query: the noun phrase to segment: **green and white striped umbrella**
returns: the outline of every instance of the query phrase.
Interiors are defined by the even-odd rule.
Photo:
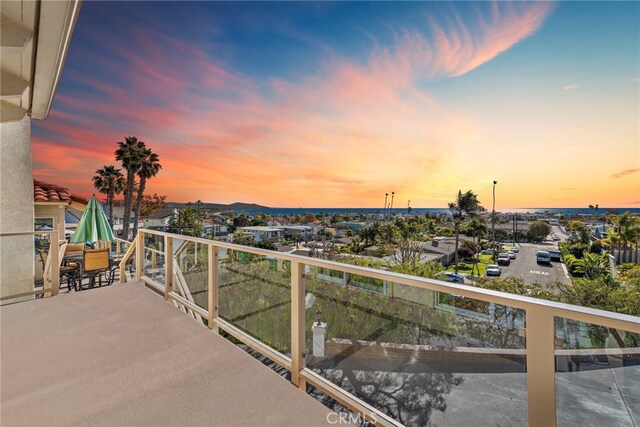
[[[115,241],[114,236],[102,207],[94,195],[90,200],[84,213],[78,224],[77,228],[71,239],[71,243],[80,243],[102,241]]]

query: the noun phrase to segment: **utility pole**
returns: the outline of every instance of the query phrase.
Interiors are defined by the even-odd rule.
[[[492,247],[494,255],[494,260],[495,262],[496,255],[496,251],[495,230],[495,193],[497,181],[495,179],[493,182],[493,201],[492,216],[491,220],[492,224]]]

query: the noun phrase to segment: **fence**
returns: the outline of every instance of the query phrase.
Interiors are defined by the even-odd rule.
[[[491,407],[491,394],[513,402],[522,421],[534,426],[554,426],[571,416],[557,399],[578,398],[572,388],[563,386],[567,379],[577,379],[576,373],[600,369],[616,369],[631,382],[627,369],[640,369],[640,318],[631,316],[396,273],[197,238],[143,229],[139,232],[121,264],[122,269],[135,250],[136,277],[163,294],[165,298],[216,332],[225,332],[290,371],[292,384],[305,390],[307,382],[374,423],[388,425],[423,424],[442,407],[442,401],[469,378],[484,381],[492,393],[477,396],[484,407]],[[509,379],[506,387],[496,387],[493,382],[500,375]],[[461,310],[442,309],[444,300],[453,301]],[[366,282],[385,284],[373,290],[361,285]],[[484,409],[485,421],[491,421],[491,410]]]

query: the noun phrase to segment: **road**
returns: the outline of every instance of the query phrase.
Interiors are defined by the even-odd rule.
[[[527,283],[540,285],[543,289],[553,291],[548,285],[553,282],[560,282],[566,284],[571,283],[562,262],[553,261],[550,265],[538,264],[536,260],[536,252],[540,250],[557,250],[557,245],[553,244],[536,244],[525,243],[517,245],[519,250],[516,260],[511,260],[510,266],[501,266],[502,272],[501,277],[521,277]]]
[[[569,238],[569,236],[568,235],[563,233],[560,227],[553,225],[552,228],[551,234],[555,234],[560,238],[560,242],[563,242]]]

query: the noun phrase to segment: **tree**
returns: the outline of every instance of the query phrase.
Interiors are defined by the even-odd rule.
[[[95,171],[96,175],[93,176],[93,185],[99,192],[107,195],[107,200],[109,208],[109,224],[113,230],[113,217],[114,195],[122,193],[125,187],[126,183],[125,179],[121,172],[121,169],[116,169],[115,166],[105,166],[102,168]]]
[[[186,207],[176,212],[169,221],[168,232],[197,237],[201,237],[203,229],[202,223],[197,211],[192,207]]]
[[[233,232],[232,243],[244,246],[248,246],[271,250],[277,250],[276,246],[271,242],[267,241],[257,241],[252,237],[240,231]]]
[[[154,213],[158,210],[165,207],[166,196],[163,195],[161,196],[156,193],[152,195],[144,194],[140,211],[140,216],[146,217]]]
[[[616,222],[617,222],[618,233],[620,238],[620,243],[622,247],[622,261],[627,263],[627,252],[629,247],[632,242],[637,241],[637,228],[636,219],[630,212],[626,212],[618,217]]]
[[[548,236],[551,231],[551,226],[547,223],[542,221],[538,221],[530,225],[528,233],[529,237],[532,241],[537,242],[544,240]]]
[[[476,194],[475,194],[470,190],[464,193],[459,191],[455,200],[447,205],[453,217],[455,238],[455,272],[458,272],[459,257],[458,253],[460,226],[466,216],[474,217],[484,210],[479,201]]]
[[[582,259],[576,259],[573,263],[576,272],[584,275],[590,279],[595,279],[607,274],[608,258],[607,254],[600,255],[586,252]]]
[[[312,213],[306,213],[302,219],[302,223],[306,224],[313,223],[317,222],[318,220],[314,214]]]
[[[147,180],[156,176],[159,172],[162,166],[159,162],[159,156],[149,149],[144,149],[142,157],[139,162],[139,167],[137,173],[139,180],[139,185],[135,207],[133,231],[134,237],[137,233],[138,225],[146,183]]]
[[[472,218],[467,227],[471,233],[472,236],[476,238],[475,252],[478,257],[480,253],[481,247],[481,239],[488,231],[488,227],[485,221],[481,218]],[[477,267],[478,270],[478,274],[480,273],[479,266],[478,267],[479,257],[474,264],[474,274]]]
[[[143,141],[138,141],[136,136],[126,137],[124,141],[117,142],[119,148],[115,152],[116,160],[121,161],[123,168],[127,171],[126,182],[126,187],[124,193],[123,235],[125,239],[129,239],[129,230],[136,174],[140,167],[140,161],[144,153],[145,145]]]
[[[621,274],[614,279],[607,275],[602,275],[592,279],[587,277],[574,279],[572,284],[568,285],[557,283],[560,301],[576,305],[601,309],[636,316],[640,315],[640,273],[640,266],[636,266],[628,271],[621,269]],[[594,325],[588,325],[589,335],[595,345],[604,346],[607,335],[613,337],[619,347],[637,347],[640,343],[640,335],[629,332],[622,334],[618,330]]]
[[[249,219],[245,214],[240,214],[242,215],[235,216],[232,221],[233,221],[233,225],[234,229],[236,229],[240,227],[245,227],[250,225],[251,223]]]
[[[410,237],[401,237],[397,245],[397,249],[394,253],[394,260],[399,264],[408,264],[412,266],[420,262],[421,247],[419,243],[415,240]]]

